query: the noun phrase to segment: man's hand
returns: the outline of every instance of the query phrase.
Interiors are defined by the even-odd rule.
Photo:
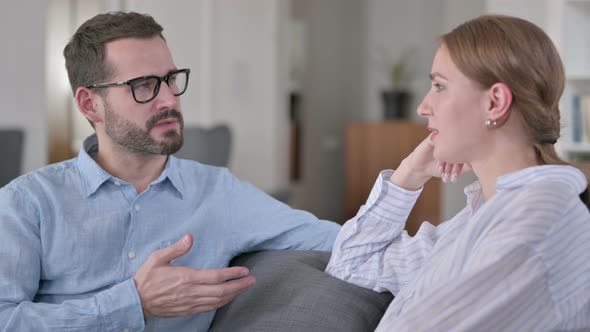
[[[136,273],[134,279],[141,301],[144,317],[157,316],[164,317],[192,315],[196,313],[214,310],[228,303],[255,283],[255,278],[249,275],[249,270],[244,267],[235,267],[212,270],[203,270],[171,265],[171,261],[186,254],[192,248],[193,240],[191,235],[187,234],[180,240],[169,247],[154,252]]]

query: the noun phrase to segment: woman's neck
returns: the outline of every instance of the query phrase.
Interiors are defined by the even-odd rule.
[[[496,186],[498,178],[504,175],[530,167],[539,165],[538,164],[533,146],[519,146],[515,144],[503,145],[502,149],[497,149],[488,155],[482,161],[476,161],[471,164],[474,172],[480,181],[483,195],[486,202],[496,194]]]

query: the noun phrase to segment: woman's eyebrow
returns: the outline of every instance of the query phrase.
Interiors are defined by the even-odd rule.
[[[448,79],[443,75],[437,72],[434,72],[429,74],[429,77],[431,81],[435,79],[437,77],[441,78],[448,81]]]

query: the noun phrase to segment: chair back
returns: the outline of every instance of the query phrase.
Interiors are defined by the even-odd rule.
[[[1,158],[0,167],[0,187],[2,187],[21,174],[23,152],[24,134],[22,130],[18,129],[0,129],[0,154]]]
[[[231,149],[231,133],[230,128],[226,125],[218,125],[210,128],[198,127],[184,127],[184,142],[183,146],[175,155],[176,157],[193,160],[209,165],[226,167],[228,166]]]

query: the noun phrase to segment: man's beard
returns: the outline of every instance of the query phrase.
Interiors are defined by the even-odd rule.
[[[111,139],[115,143],[133,152],[145,154],[170,155],[178,151],[183,146],[183,128],[184,126],[182,114],[175,110],[162,111],[148,120],[144,129],[137,125],[123,118],[114,112],[108,103],[105,103],[105,129],[106,133]],[[179,126],[179,132],[173,129],[164,133],[164,138],[159,142],[155,141],[150,135],[150,131],[157,123],[164,119],[177,119]]]

